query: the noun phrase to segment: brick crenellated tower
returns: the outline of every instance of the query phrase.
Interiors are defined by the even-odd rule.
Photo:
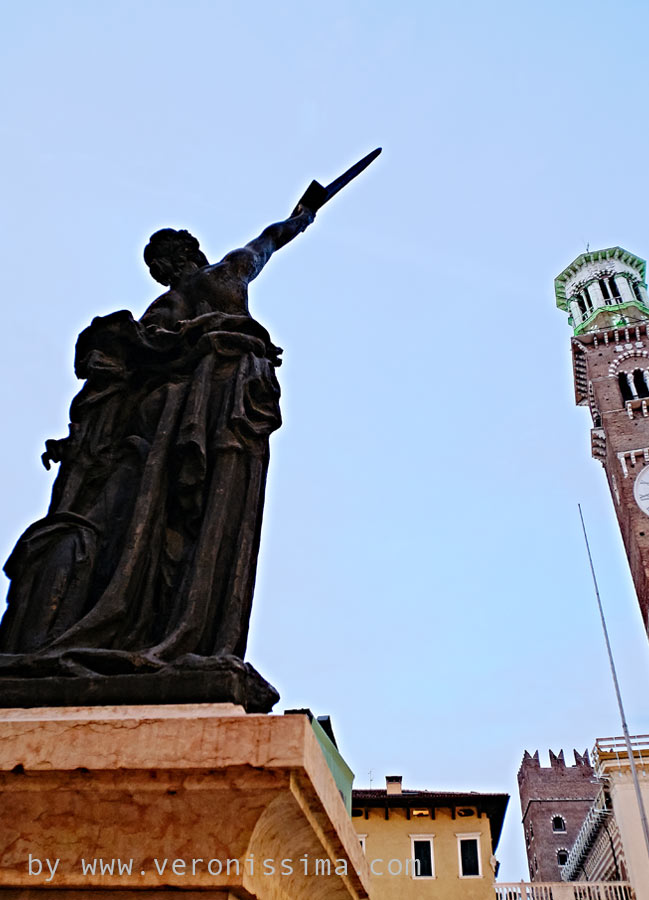
[[[518,774],[518,780],[524,832],[530,879],[539,882],[555,882],[561,880],[561,869],[600,788],[590,763],[587,751],[582,755],[574,751],[575,765],[566,766],[562,749],[557,756],[549,750],[550,767],[541,767],[538,750],[532,755],[526,750]]]
[[[646,284],[646,264],[644,260],[619,247],[583,253],[555,279],[556,305],[569,312],[569,321],[574,329],[572,348],[576,403],[590,408],[593,424],[591,435],[593,457],[601,461],[606,473],[631,570],[645,627],[649,632],[649,303]]]

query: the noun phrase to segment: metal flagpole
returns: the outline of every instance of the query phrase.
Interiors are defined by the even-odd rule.
[[[578,504],[579,512],[594,585],[605,641],[621,719],[622,727],[628,755],[646,847],[649,856],[649,827],[639,782],[628,728],[611,647],[606,623],[593,563],[584,520],[580,504]]]

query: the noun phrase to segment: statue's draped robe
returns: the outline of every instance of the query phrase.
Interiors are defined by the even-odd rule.
[[[72,403],[70,437],[50,445],[62,459],[48,515],[25,530],[5,567],[11,581],[7,612],[0,627],[0,654],[12,668],[20,656],[32,666],[38,663],[107,673],[142,671],[162,665],[225,655],[244,656],[258,554],[270,434],[280,426],[279,387],[273,369],[280,362],[266,330],[248,315],[210,314],[190,329],[168,330],[149,328],[124,311],[95,319],[78,339],[75,368],[85,385]]]

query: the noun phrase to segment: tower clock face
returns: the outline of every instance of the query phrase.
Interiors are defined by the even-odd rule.
[[[634,484],[634,497],[641,510],[647,515],[649,515],[649,466],[645,466],[638,475]]]

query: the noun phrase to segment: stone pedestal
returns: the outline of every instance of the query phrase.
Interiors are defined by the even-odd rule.
[[[87,891],[101,889],[104,900],[125,900],[133,890],[146,890],[148,900],[166,900],[180,890],[192,895],[191,900],[206,900],[205,891],[238,898],[358,900],[367,896],[368,869],[349,817],[306,716],[246,715],[240,707],[226,704],[20,709],[0,709],[0,900],[43,900],[43,889],[54,890],[57,900],[87,900]]]

